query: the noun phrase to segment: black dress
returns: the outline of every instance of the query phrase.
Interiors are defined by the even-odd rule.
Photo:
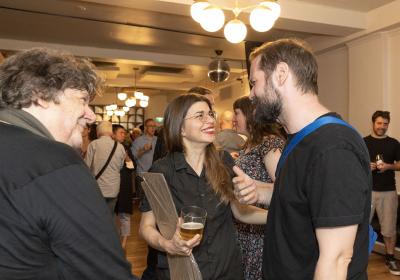
[[[115,209],[116,214],[120,213],[124,213],[131,214],[133,213],[133,188],[132,184],[133,169],[128,169],[125,162],[124,165],[120,172],[120,190],[118,196],[117,203]],[[125,147],[126,152],[127,152],[129,157],[132,159],[133,157],[130,150]]]

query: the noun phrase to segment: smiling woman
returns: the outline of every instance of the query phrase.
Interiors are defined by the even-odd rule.
[[[142,218],[140,228],[140,232],[150,246],[161,251],[158,258],[158,279],[169,279],[169,272],[165,252],[172,255],[182,255],[186,256],[192,253],[198,265],[204,279],[243,279],[239,248],[236,241],[235,230],[233,223],[233,215],[244,222],[261,223],[266,222],[266,211],[247,206],[239,207],[234,199],[231,180],[233,161],[229,154],[217,151],[213,143],[215,139],[215,114],[212,110],[210,101],[204,97],[198,95],[188,94],[174,99],[167,108],[164,116],[165,124],[165,139],[169,153],[163,158],[154,163],[150,171],[163,174],[168,186],[178,214],[184,206],[197,206],[206,210],[207,218],[202,237],[198,234],[189,240],[185,240],[181,237],[178,224],[174,235],[171,240],[164,238],[157,229],[155,217],[148,201],[144,199],[141,204]]]
[[[212,106],[209,100],[205,97],[193,94],[188,94],[176,98],[168,107],[164,116],[166,130],[165,133],[167,149],[171,152],[184,152],[188,153],[187,149],[192,149],[200,150],[205,156],[204,164],[206,176],[213,188],[215,192],[221,194],[222,201],[228,201],[233,198],[232,192],[225,186],[230,184],[229,174],[224,165],[220,160],[220,156],[215,147],[212,143],[215,139],[215,118],[210,116],[210,111],[213,117],[215,115],[212,110]]]

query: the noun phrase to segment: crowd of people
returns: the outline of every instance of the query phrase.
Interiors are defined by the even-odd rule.
[[[103,83],[88,60],[47,49],[35,49],[23,51],[8,58],[0,65],[0,200],[0,279],[137,279],[125,257],[126,244],[131,228],[132,203],[135,196],[140,199],[141,222],[138,231],[150,247],[142,280],[171,279],[167,255],[193,256],[204,280],[317,279],[367,279],[370,222],[376,210],[386,250],[386,263],[391,274],[400,275],[400,269],[394,256],[397,231],[397,196],[394,171],[400,170],[400,143],[386,134],[390,120],[390,112],[378,110],[372,115],[372,134],[364,138],[338,115],[321,104],[318,98],[318,67],[314,54],[304,42],[296,39],[282,39],[259,46],[250,54],[250,95],[237,99],[230,109],[216,116],[214,94],[206,88],[196,87],[171,101],[164,112],[164,124],[159,128],[153,119],[144,120],[142,131],[138,127],[129,132],[123,126],[106,121],[97,123],[88,103],[102,89]],[[205,209],[207,214],[204,232],[186,241],[180,234],[180,220],[172,238],[166,238],[159,230],[155,213],[140,184],[142,172],[163,173],[178,215],[184,206],[195,205]]]

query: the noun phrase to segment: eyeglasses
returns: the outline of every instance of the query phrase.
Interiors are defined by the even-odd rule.
[[[185,120],[192,119],[201,120],[199,121],[203,122],[203,123],[207,121],[207,117],[209,117],[213,119],[214,121],[216,118],[216,112],[214,111],[210,111],[207,113],[203,112],[205,111],[199,111],[201,112],[197,112],[195,115],[185,118]]]

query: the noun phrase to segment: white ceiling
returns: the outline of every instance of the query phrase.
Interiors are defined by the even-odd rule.
[[[291,0],[293,1],[306,2],[321,5],[351,10],[362,12],[367,12],[372,10],[389,3],[393,1],[394,0]]]
[[[207,77],[207,66],[215,55],[214,50],[221,49],[232,70],[231,78],[221,85],[211,85],[212,87],[225,85],[236,82],[246,74],[244,43],[232,44],[226,41],[222,31],[211,33],[204,31],[189,15],[191,0],[33,0],[0,0],[0,48],[5,56],[12,51],[38,46],[44,46],[64,49],[77,55],[92,57],[101,73],[105,76],[110,87],[134,87],[134,68],[138,68],[137,75],[137,87],[151,89],[155,95],[167,91],[184,91],[195,85],[211,86]],[[390,11],[400,6],[400,0],[278,0],[282,8],[282,14],[271,31],[264,33],[255,32],[249,26],[246,40],[263,42],[284,37],[300,37],[314,44],[317,50],[322,50],[369,32],[369,30],[375,31],[400,22],[396,14],[379,23],[371,24],[380,12]],[[224,7],[233,8],[235,1],[221,0],[212,1],[210,1]],[[240,7],[257,4],[257,0],[238,0]],[[248,25],[248,11],[244,11],[239,17]],[[233,13],[227,9],[225,13],[228,20],[233,17]]]

